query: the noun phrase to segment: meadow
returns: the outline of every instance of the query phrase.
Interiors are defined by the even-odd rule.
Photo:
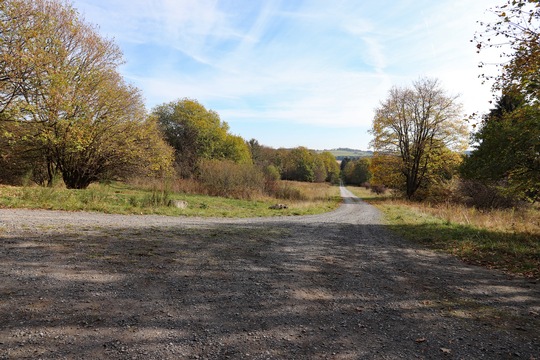
[[[83,190],[66,189],[62,186],[49,187],[31,186],[0,186],[0,208],[19,208],[76,211],[91,211],[120,214],[150,214],[174,216],[229,217],[245,218],[250,217],[317,214],[333,210],[340,205],[339,188],[325,183],[307,183],[287,181],[280,181],[276,185],[281,191],[281,197],[277,198],[262,194],[254,195],[248,199],[240,199],[196,194],[194,185],[180,181],[173,182],[134,182],[129,184],[116,182],[100,184],[96,183]],[[278,203],[288,205],[286,209],[274,210],[269,207]],[[185,202],[186,208],[179,208],[173,204],[178,201]]]

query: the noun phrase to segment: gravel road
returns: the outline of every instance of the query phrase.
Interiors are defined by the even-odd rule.
[[[131,216],[28,210],[0,210],[0,359],[416,359],[540,359],[540,283],[491,270],[467,265],[449,256],[429,251],[400,239],[381,225],[378,211],[342,188],[344,203],[337,211],[317,216],[240,219],[208,219],[155,216]]]

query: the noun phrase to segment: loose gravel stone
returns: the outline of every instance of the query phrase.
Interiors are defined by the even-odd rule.
[[[344,204],[334,212],[315,216],[243,219],[208,219],[155,216],[132,216],[33,210],[0,210],[0,359],[69,359],[76,358],[109,359],[370,359],[418,358],[423,359],[540,358],[540,285],[518,277],[464,264],[450,256],[429,251],[404,241],[387,230],[380,222],[380,213],[342,188]]]

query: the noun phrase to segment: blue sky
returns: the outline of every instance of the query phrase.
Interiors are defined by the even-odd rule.
[[[121,72],[128,81],[142,90],[148,109],[160,104],[182,98],[196,99],[208,109],[216,110],[230,126],[230,131],[247,139],[256,138],[260,143],[274,147],[306,146],[313,149],[328,149],[340,147],[367,149],[371,137],[368,133],[375,109],[386,97],[392,85],[407,86],[422,76],[438,78],[449,93],[459,95],[466,114],[489,110],[490,86],[480,84],[478,62],[486,59],[486,54],[478,55],[470,40],[480,27],[476,22],[491,17],[485,10],[498,3],[486,0],[304,0],[74,0],[73,4],[88,22],[98,25],[100,34],[114,39],[124,53],[126,64],[121,67]]]

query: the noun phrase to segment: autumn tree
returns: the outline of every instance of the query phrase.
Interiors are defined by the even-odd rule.
[[[91,183],[106,178],[114,178],[145,171],[167,171],[172,153],[163,141],[155,122],[148,119],[138,90],[124,82],[117,69],[122,62],[122,54],[114,42],[102,38],[91,25],[85,23],[71,5],[57,0],[5,0],[0,5],[0,114],[3,131],[0,135],[9,139],[10,148],[1,149],[3,153],[18,148],[28,155],[34,164],[43,164],[44,183],[49,183],[58,171],[68,188],[85,188]],[[34,165],[35,172],[39,165]]]
[[[337,161],[335,156],[329,151],[325,151],[317,155],[322,161],[324,165],[326,172],[326,177],[325,181],[335,184],[339,184],[340,174],[340,165]]]
[[[498,188],[505,194],[532,201],[540,200],[540,111],[538,107],[540,103],[540,3],[536,0],[508,0],[503,4],[491,9],[497,18],[492,22],[480,22],[485,27],[483,31],[476,34],[475,39],[479,53],[485,48],[495,48],[499,50],[504,61],[497,64],[499,70],[496,75],[484,74],[485,79],[493,79],[493,90],[497,98],[495,108],[483,117],[478,130],[474,136],[476,146],[470,157],[465,160],[462,169],[463,176],[482,182],[484,185]]]
[[[485,48],[494,48],[499,50],[503,61],[495,64],[499,69],[497,75],[491,75],[487,68],[488,64],[483,62],[479,65],[487,70],[483,75],[484,79],[494,79],[493,88],[494,92],[515,92],[527,95],[528,99],[537,103],[540,98],[540,2],[536,0],[508,0],[503,4],[490,9],[495,16],[495,20],[490,22],[479,21],[485,29],[476,33],[474,39],[479,53]]]
[[[373,186],[383,186],[387,188],[395,189],[401,191],[405,191],[406,180],[402,168],[402,160],[399,155],[387,154],[375,154],[371,159],[369,167],[369,170],[372,176],[369,183]]]
[[[463,150],[466,145],[466,138],[467,130],[465,122],[461,118],[461,107],[454,96],[449,96],[440,86],[439,82],[434,79],[423,78],[413,83],[412,87],[405,88],[395,87],[391,89],[387,99],[376,109],[371,131],[374,137],[371,144],[377,154],[399,155],[400,161],[400,170],[404,177],[404,192],[410,200],[419,188],[427,181],[430,164],[433,160],[432,155],[438,147],[447,147],[454,150]]]

